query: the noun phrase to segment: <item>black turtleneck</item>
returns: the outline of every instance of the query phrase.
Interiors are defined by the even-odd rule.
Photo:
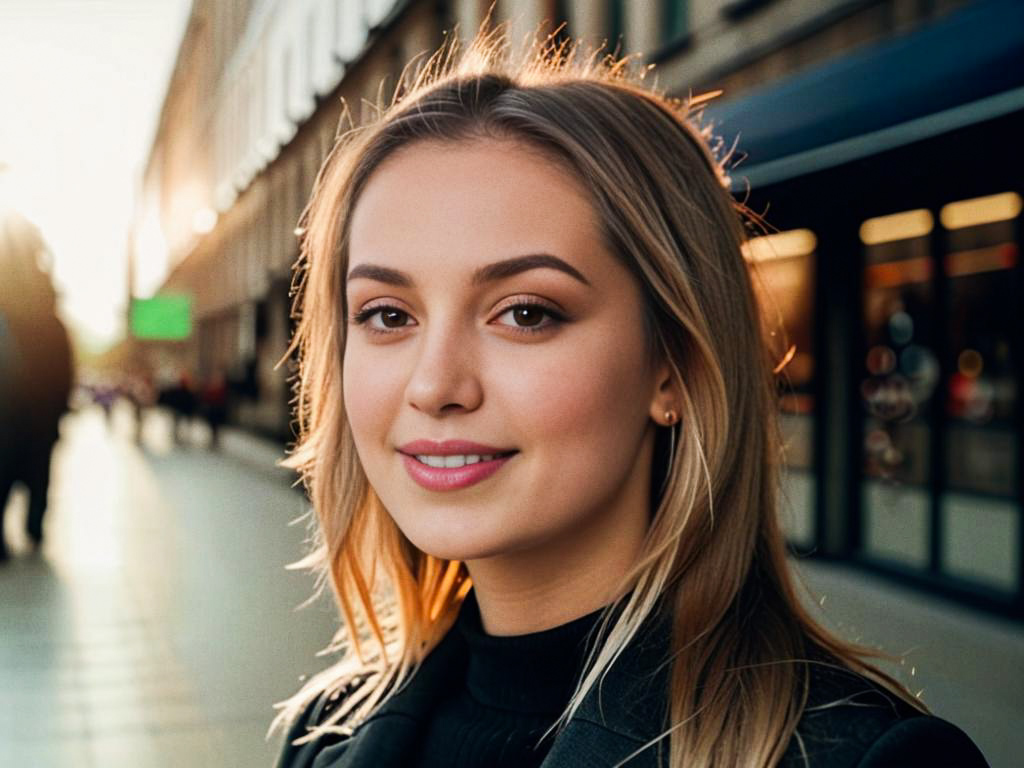
[[[414,768],[533,768],[540,765],[551,746],[553,733],[541,738],[566,707],[586,659],[588,636],[600,615],[598,611],[551,629],[518,636],[492,636],[484,631],[475,597],[471,590],[463,604],[453,630],[464,641],[467,663],[461,675],[452,677],[448,688],[438,692],[437,706],[424,730]]]

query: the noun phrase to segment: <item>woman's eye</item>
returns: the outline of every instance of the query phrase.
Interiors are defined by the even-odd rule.
[[[366,324],[371,330],[382,332],[389,332],[406,326],[410,317],[408,313],[395,307],[384,306],[365,309],[359,312],[353,317],[353,321],[358,325]]]
[[[395,309],[383,309],[378,312],[380,320],[383,326],[389,328],[395,328],[404,326],[408,318],[408,314],[401,310]]]
[[[558,323],[562,318],[553,311],[536,304],[520,304],[509,308],[500,315],[498,319],[508,317],[511,322],[502,322],[501,324],[520,330],[528,332],[535,331],[540,331]]]

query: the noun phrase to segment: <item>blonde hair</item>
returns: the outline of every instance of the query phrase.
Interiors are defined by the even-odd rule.
[[[374,121],[342,132],[322,169],[302,222],[302,251],[296,270],[294,311],[299,320],[292,347],[301,360],[296,399],[300,440],[287,465],[301,471],[318,520],[312,552],[295,566],[316,569],[319,589],[331,584],[344,621],[329,651],[343,651],[340,661],[309,680],[281,709],[270,729],[289,724],[315,697],[345,692],[341,705],[296,744],[329,732],[348,732],[398,689],[451,628],[470,583],[464,564],[420,552],[403,536],[368,483],[356,453],[341,393],[347,310],[344,287],[351,213],[368,178],[387,156],[414,141],[513,140],[539,149],[564,166],[588,188],[610,250],[627,266],[643,289],[650,354],[669,361],[680,395],[681,426],[670,467],[662,429],[654,462],[666,476],[640,556],[623,580],[623,597],[606,610],[585,672],[558,725],[564,725],[654,610],[670,611],[672,631],[669,714],[658,748],[668,739],[669,766],[771,766],[783,756],[807,702],[809,656],[818,655],[875,680],[920,710],[924,707],[895,681],[863,660],[883,653],[843,642],[820,627],[801,605],[790,574],[777,521],[782,460],[773,356],[741,246],[746,238],[742,206],[728,194],[727,158],[692,118],[701,100],[679,101],[643,84],[643,67],[550,37],[514,58],[500,25],[460,52],[454,35],[402,85]]]

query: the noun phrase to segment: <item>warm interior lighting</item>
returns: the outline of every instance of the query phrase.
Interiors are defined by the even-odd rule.
[[[864,269],[864,286],[867,291],[894,287],[914,283],[930,282],[932,274],[932,263],[931,259],[924,257],[903,260],[870,265]]]
[[[957,362],[958,371],[964,376],[970,379],[976,379],[981,375],[983,368],[983,359],[980,353],[973,349],[965,349],[958,355]]]
[[[1022,207],[1022,198],[1018,193],[1008,192],[949,203],[940,210],[940,220],[945,228],[950,230],[975,226],[1016,218],[1020,214]]]
[[[950,277],[958,277],[1013,268],[1017,262],[1017,246],[1013,243],[1005,243],[1000,245],[987,248],[955,252],[947,255],[945,261],[946,274]]]
[[[817,242],[815,234],[810,229],[798,229],[774,234],[752,238],[742,245],[742,251],[745,258],[751,261],[758,262],[809,255],[815,251]]]
[[[923,208],[864,220],[860,228],[860,239],[866,245],[872,245],[924,236],[931,232],[935,223],[932,214]]]

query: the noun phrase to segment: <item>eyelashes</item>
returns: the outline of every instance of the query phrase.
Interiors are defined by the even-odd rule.
[[[547,317],[547,322],[533,326],[526,326],[499,324],[518,333],[533,335],[547,332],[563,324],[566,320],[565,316],[544,303],[534,300],[522,299],[506,306],[499,314],[498,317],[520,310],[539,312]],[[353,324],[364,328],[371,333],[381,335],[393,335],[410,326],[405,324],[389,327],[377,327],[370,322],[378,315],[383,318],[385,314],[400,321],[410,317],[409,313],[393,305],[383,304],[364,308],[352,314],[350,319]]]

